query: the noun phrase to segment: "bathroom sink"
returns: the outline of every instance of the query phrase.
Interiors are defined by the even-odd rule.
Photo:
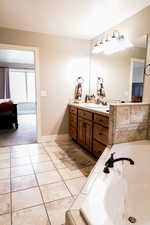
[[[101,108],[99,109],[103,108],[101,109],[107,109],[105,108],[109,109],[109,106],[97,105],[93,105],[90,107],[95,108]]]
[[[98,104],[90,103],[82,103],[81,106],[82,106],[93,109],[98,109],[106,111],[109,110],[109,106],[107,104],[106,106]]]

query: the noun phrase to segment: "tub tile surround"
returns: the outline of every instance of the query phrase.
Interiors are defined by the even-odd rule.
[[[133,104],[121,104],[111,105],[110,107],[110,111],[109,132],[109,144],[111,145],[117,143],[121,143],[139,140],[150,139],[150,116],[149,118],[150,112],[150,104],[143,103]]]
[[[16,146],[5,148],[0,148],[0,159],[4,160],[5,164],[3,164],[4,168],[0,168],[0,225],[28,225],[61,225],[65,223],[65,213],[68,209],[80,191],[96,162],[96,160],[89,155],[80,147],[71,141],[65,142],[51,142],[40,144],[33,144]]]

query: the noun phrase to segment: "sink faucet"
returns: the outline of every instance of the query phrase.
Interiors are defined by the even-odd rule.
[[[115,153],[116,152],[112,153],[109,159],[105,162],[105,166],[103,171],[104,173],[108,173],[111,171],[108,169],[113,167],[115,162],[122,161],[129,161],[131,165],[134,165],[134,161],[130,158],[127,158],[123,157],[114,159],[114,155]]]

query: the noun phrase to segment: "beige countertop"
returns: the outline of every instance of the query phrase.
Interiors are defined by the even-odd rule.
[[[70,103],[69,106],[73,106],[78,108],[81,109],[92,112],[104,115],[105,116],[109,116],[109,112],[106,111],[109,110],[109,106],[105,106],[91,103]]]
[[[134,102],[136,103],[132,102],[127,102],[123,103],[112,103],[109,105],[116,106],[129,106],[133,105],[133,106],[137,105],[138,106],[145,105],[149,105],[150,103],[146,102]]]

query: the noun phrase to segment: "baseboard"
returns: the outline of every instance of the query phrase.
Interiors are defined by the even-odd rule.
[[[42,136],[38,137],[38,140],[37,138],[38,143],[48,142],[63,141],[70,141],[71,139],[69,135],[70,134],[59,134],[61,135],[56,135]]]

